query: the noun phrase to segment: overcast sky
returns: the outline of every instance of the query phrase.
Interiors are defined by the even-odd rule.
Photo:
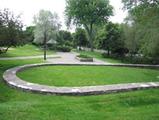
[[[33,16],[39,12],[39,10],[43,9],[45,10],[49,10],[53,12],[56,12],[59,16],[62,23],[63,29],[66,29],[66,27],[64,23],[64,16],[65,4],[65,0],[0,0],[0,9],[7,8],[8,8],[16,14],[22,14],[22,19],[24,24],[28,26],[31,25],[32,25],[33,20]],[[121,0],[110,0],[110,4],[114,7],[114,16],[109,19],[113,22],[121,23],[126,16],[126,12],[123,12],[122,7],[122,5]]]

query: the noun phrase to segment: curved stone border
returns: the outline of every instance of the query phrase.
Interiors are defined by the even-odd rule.
[[[10,70],[5,71],[5,74],[4,72],[3,77],[7,84],[8,84],[13,87],[22,89],[23,90],[35,92],[46,94],[50,94],[69,95],[89,95],[98,94],[111,93],[125,91],[135,90],[147,88],[158,88],[159,86],[159,82],[155,82],[139,83],[118,84],[108,85],[93,86],[75,87],[59,87],[43,85],[32,83],[27,82],[23,80],[22,80],[16,76],[16,73],[24,70],[29,68],[42,66],[59,65],[75,65],[100,66],[109,66],[132,67],[142,67],[159,68],[159,65],[141,65],[123,64],[84,64],[51,64],[45,63],[47,64],[34,64],[21,66],[9,69]]]

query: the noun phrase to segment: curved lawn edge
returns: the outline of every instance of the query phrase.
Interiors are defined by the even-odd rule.
[[[134,64],[90,64],[83,63],[75,64],[57,64],[44,63],[40,64],[32,64],[20,66],[6,70],[3,75],[3,78],[6,83],[10,86],[21,89],[25,91],[29,91],[37,93],[47,94],[60,95],[88,95],[105,94],[118,92],[136,90],[140,89],[153,88],[159,88],[159,82],[154,82],[136,83],[117,84],[109,85],[102,85],[92,86],[74,87],[59,87],[43,85],[38,84],[34,83],[27,82],[23,80],[16,76],[16,73],[24,70],[29,68],[43,66],[47,66],[66,65],[74,65],[94,66],[110,66],[129,67],[133,67],[152,68],[159,68],[159,65],[152,65]]]

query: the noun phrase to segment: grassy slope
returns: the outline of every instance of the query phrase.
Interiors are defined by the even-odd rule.
[[[7,53],[3,54],[0,54],[0,57],[11,57],[26,56],[32,56],[39,55],[43,55],[43,50],[42,50],[35,46],[31,45],[25,45],[25,46],[14,48],[9,49]],[[53,54],[55,52],[51,51],[46,52],[49,54]]]
[[[158,70],[146,69],[133,68],[119,67],[108,67],[102,66],[104,67],[98,66],[48,66],[50,67],[46,66],[44,67],[32,68],[19,73],[18,72],[18,76],[23,79],[30,82],[44,84],[48,85],[63,86],[78,86],[95,85],[114,84],[119,83],[123,83],[142,82],[149,82],[154,81],[152,82],[159,81],[158,75],[159,77],[159,72]]]
[[[44,95],[28,93],[13,89],[9,87],[3,82],[2,77],[3,72],[7,69],[14,66],[31,63],[42,62],[42,61],[38,59],[32,60],[21,60],[20,62],[16,60],[14,61],[0,61],[0,120],[107,120],[105,119],[112,120],[158,120],[159,116],[159,89],[141,90],[140,91],[123,93],[105,95],[93,96],[72,97],[70,96],[58,96]]]
[[[75,50],[75,52],[76,52],[87,55],[91,57],[93,57],[107,62],[114,63],[122,63],[122,61],[110,58],[106,58],[102,57],[101,53],[97,52],[85,51],[79,51]]]

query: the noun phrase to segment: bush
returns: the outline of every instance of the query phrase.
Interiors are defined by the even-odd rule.
[[[47,44],[47,48],[50,50],[56,50],[56,45],[54,44]]]
[[[112,50],[112,54],[116,54],[114,55],[119,56],[122,57],[126,55],[124,54],[126,54],[130,51],[126,48],[119,48],[117,49],[113,51]]]
[[[85,58],[93,58],[87,55],[81,54],[76,57]]]
[[[63,44],[66,46],[71,46],[69,47],[73,46],[73,43],[69,41],[65,41]]]
[[[134,56],[130,57],[132,56],[127,56],[123,57],[125,56],[121,57],[116,55],[109,55],[108,57],[107,53],[103,53],[102,56],[105,58],[111,58],[121,60],[122,62],[136,64],[159,64],[159,58],[152,58],[148,57]]]
[[[59,45],[58,47],[57,45],[57,50],[61,51],[62,52],[70,52],[72,48],[69,46],[63,45]]]

